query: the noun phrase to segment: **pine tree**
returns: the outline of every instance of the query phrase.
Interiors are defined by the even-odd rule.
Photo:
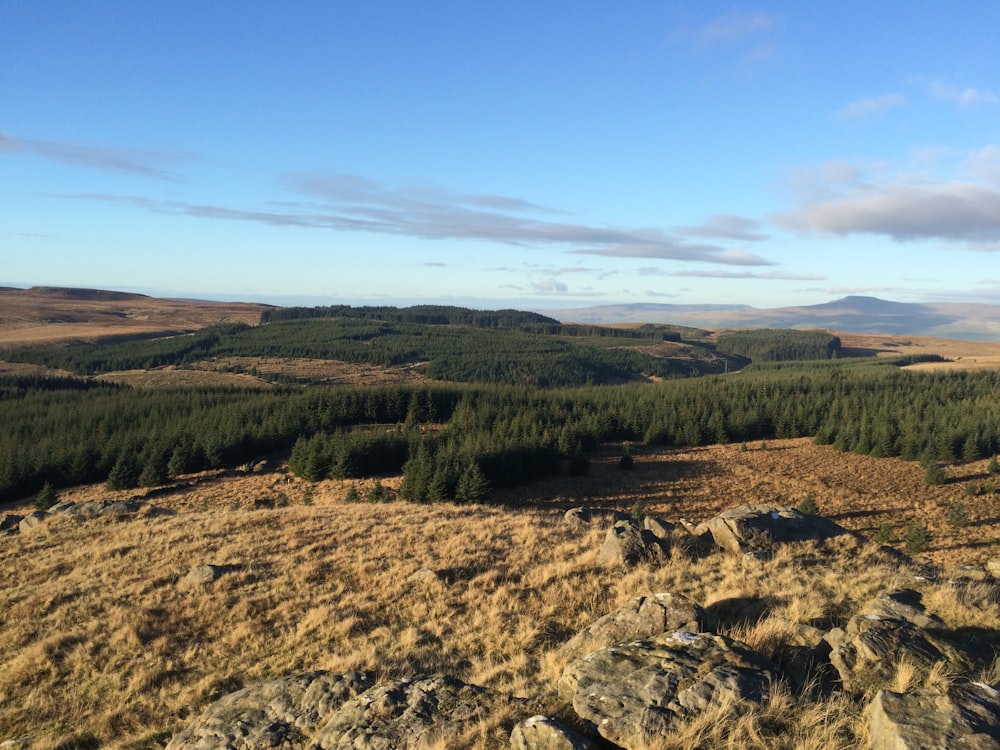
[[[468,466],[459,479],[455,493],[455,500],[460,503],[479,503],[487,497],[489,490],[489,482],[483,474],[477,463],[473,462]]]

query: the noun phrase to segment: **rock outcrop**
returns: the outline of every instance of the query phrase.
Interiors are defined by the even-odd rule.
[[[231,693],[212,704],[188,727],[173,737],[166,746],[167,750],[227,750],[234,747],[243,750],[261,750],[302,748],[335,710],[373,684],[372,678],[364,673],[352,672],[342,674],[315,671],[272,680]]]
[[[946,748],[950,750],[1000,750],[1000,692],[997,687],[979,683],[966,683],[937,688],[927,688],[901,693],[884,690],[878,692],[873,700],[871,714],[871,750],[923,750],[927,748]]]
[[[675,723],[698,714],[715,705],[732,704],[735,710],[746,701],[764,701],[778,676],[777,666],[742,643],[715,634],[672,631],[653,638],[608,646],[569,664],[558,682],[560,695],[571,702],[575,711],[600,736],[623,748],[643,748],[669,732]]]
[[[667,550],[662,541],[649,530],[641,529],[631,520],[622,520],[615,523],[608,531],[597,559],[599,564],[629,567],[645,562],[661,563],[667,559]]]
[[[834,522],[817,515],[805,514],[794,508],[767,504],[739,506],[726,511],[710,520],[706,525],[717,546],[732,552],[743,553],[752,550],[770,550],[781,544],[813,540],[823,540],[850,533]]]
[[[560,656],[568,660],[573,660],[604,647],[617,643],[656,636],[668,631],[677,630],[700,633],[705,627],[705,610],[687,597],[671,593],[659,593],[652,596],[636,597],[617,610],[602,617],[583,629],[560,648]]]
[[[474,726],[483,715],[481,704],[486,689],[444,676],[412,678],[372,688],[345,703],[333,713],[309,746],[310,750],[414,750],[425,746],[429,740],[453,738]]]
[[[512,750],[599,750],[599,746],[589,738],[576,732],[557,719],[544,716],[534,716],[517,724],[511,734],[510,743]]]

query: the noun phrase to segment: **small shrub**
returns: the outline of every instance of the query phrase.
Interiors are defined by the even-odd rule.
[[[997,455],[993,455],[988,463],[987,468],[988,473],[992,475],[1000,473],[1000,459],[998,459]]]
[[[46,511],[58,503],[58,496],[54,488],[49,482],[45,482],[42,488],[36,496],[34,502],[34,507],[39,510]]]
[[[642,526],[646,517],[646,507],[644,502],[637,500],[632,506],[630,513],[632,519],[638,526]]]
[[[948,524],[953,527],[957,528],[966,526],[969,521],[969,515],[966,506],[960,502],[956,502],[950,507],[946,517]]]
[[[304,505],[309,506],[313,505],[314,499],[314,494],[315,490],[313,484],[308,484],[305,488],[303,492],[303,496],[302,501]]]
[[[344,496],[343,501],[347,503],[356,503],[361,501],[361,497],[358,491],[357,487],[352,485],[348,490]]]
[[[927,485],[936,486],[945,484],[945,475],[941,465],[932,460],[924,463],[925,475],[925,481]]]
[[[875,533],[873,538],[876,543],[885,545],[884,544],[890,543],[892,536],[891,528],[888,523],[883,522]]]
[[[376,503],[389,502],[392,498],[390,490],[383,485],[379,480],[376,480],[374,484],[367,494],[366,498],[369,503]]]
[[[621,470],[630,470],[634,468],[634,460],[628,447],[624,447],[618,465]]]
[[[968,496],[973,497],[983,494],[984,488],[982,484],[978,484],[974,482],[970,482],[965,485],[965,491]]]
[[[923,525],[919,523],[914,523],[908,529],[904,537],[904,542],[905,550],[910,553],[917,553],[925,550],[930,543],[931,537],[929,530]]]
[[[766,441],[762,440],[760,444],[759,449],[763,451],[768,449],[768,445]]]
[[[802,513],[808,515],[819,515],[819,508],[814,496],[811,493],[806,495],[797,507],[797,510]]]

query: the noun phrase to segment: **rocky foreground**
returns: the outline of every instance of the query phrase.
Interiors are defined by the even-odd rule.
[[[897,586],[885,589],[855,611],[841,628],[768,618],[769,638],[755,637],[757,646],[711,630],[718,617],[682,593],[650,592],[592,622],[557,649],[563,673],[544,696],[505,695],[445,674],[418,674],[391,681],[361,670],[299,672],[245,687],[219,698],[170,739],[166,748],[228,749],[307,748],[311,750],[463,747],[491,712],[521,713],[510,735],[510,746],[519,750],[561,748],[644,748],[682,746],[697,722],[736,721],[773,701],[777,692],[811,693],[820,701],[846,696],[865,705],[871,748],[1000,748],[1000,683],[983,681],[982,676],[992,674],[1000,631],[982,628],[949,629],[942,616],[925,608],[921,591],[929,586],[950,586],[967,605],[1000,614],[1000,585],[987,569],[968,566],[949,572],[918,564],[893,549],[879,548],[827,519],[776,505],[740,506],[690,529],[646,517],[641,524],[623,514],[580,508],[568,512],[563,523],[575,528],[607,527],[599,563],[625,571],[636,565],[658,565],[676,555],[698,560],[737,555],[751,569],[781,555],[821,556],[828,543],[855,550],[859,565],[895,569]],[[84,518],[100,513],[140,512],[138,507],[92,506],[82,509],[69,504],[54,510]],[[190,586],[210,586],[228,571],[195,566],[184,580]],[[447,578],[431,568],[421,568],[408,581],[414,587],[447,586]],[[26,534],[46,519],[36,514],[20,522]],[[542,703],[563,707],[549,716],[531,710]]]

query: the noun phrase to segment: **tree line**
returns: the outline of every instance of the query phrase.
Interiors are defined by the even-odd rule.
[[[925,373],[903,371],[888,361],[834,362],[646,384],[542,389],[528,384],[285,388],[261,390],[226,387],[141,390],[109,385],[81,387],[78,379],[57,378],[42,384],[7,376],[0,379],[0,501],[33,495],[47,482],[56,487],[102,481],[115,488],[160,484],[169,477],[205,469],[233,467],[277,451],[291,456],[292,470],[309,481],[329,476],[377,476],[404,472],[404,495],[419,501],[476,496],[483,486],[511,486],[564,470],[599,444],[613,441],[682,446],[808,436],[842,450],[875,455],[939,461],[972,460],[1000,452],[1000,373],[988,371]]]

